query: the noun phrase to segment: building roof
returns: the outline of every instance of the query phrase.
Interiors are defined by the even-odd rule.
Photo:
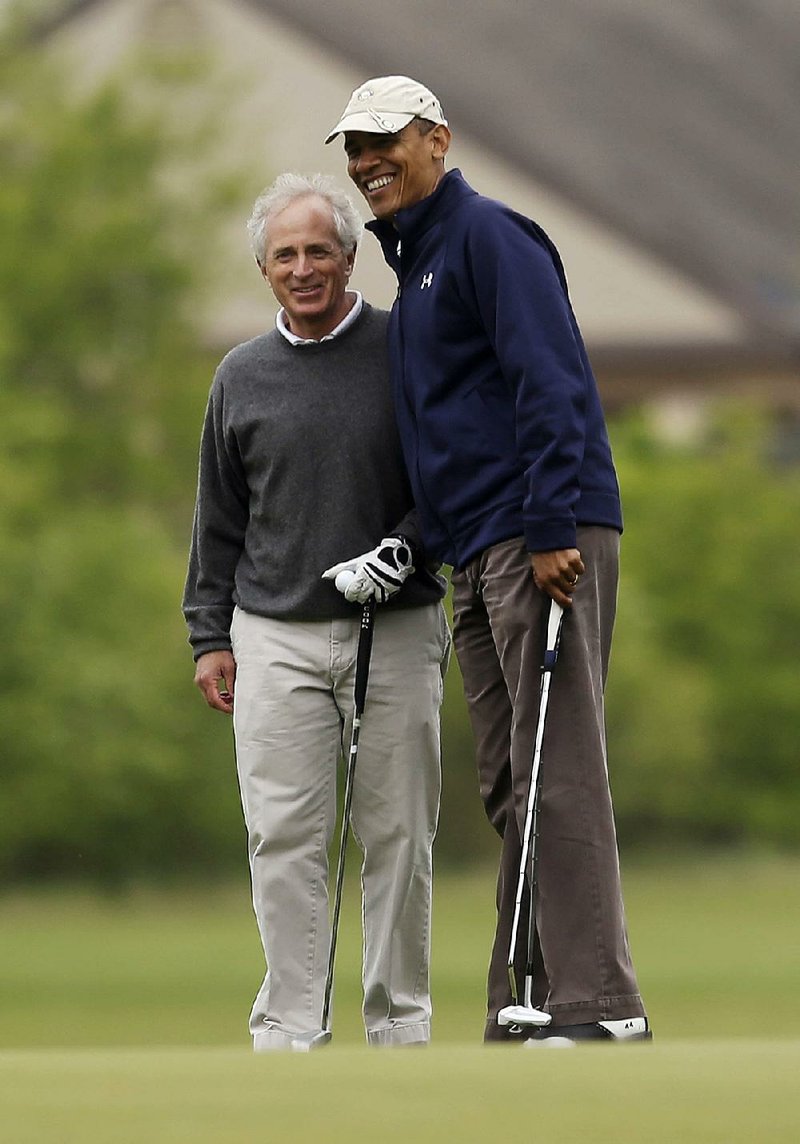
[[[435,0],[325,0],[235,0],[239,7],[276,18],[351,65],[361,78],[398,71],[421,79],[439,95],[457,136],[462,131],[504,163],[547,188],[636,247],[665,263],[737,315],[745,336],[731,340],[737,350],[789,363],[800,358],[800,167],[800,5],[794,0],[671,0],[561,0],[556,4],[533,0]],[[49,1],[48,32],[103,4],[104,0]],[[303,74],[296,75],[297,91],[302,94]],[[330,107],[331,122],[341,108]]]
[[[364,78],[388,72],[412,74],[438,93],[453,127],[464,127],[486,147],[687,276],[740,314],[753,341],[793,357],[800,352],[800,9],[797,0],[620,0],[560,0],[556,3],[509,0],[404,0],[403,4],[357,0],[247,0],[254,7],[269,10],[360,66]]]

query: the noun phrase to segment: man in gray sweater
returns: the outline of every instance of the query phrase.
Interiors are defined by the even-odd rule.
[[[248,226],[257,263],[281,307],[274,329],[233,349],[222,361],[213,381],[202,434],[197,501],[183,609],[196,662],[196,681],[210,707],[233,716],[238,775],[247,830],[254,906],[268,968],[249,1020],[255,1051],[289,1048],[297,1037],[320,1030],[329,941],[327,854],[335,823],[337,765],[350,732],[360,609],[337,592],[330,574],[344,559],[355,573],[358,600],[374,594],[379,604],[352,805],[352,826],[363,852],[364,1020],[369,1044],[425,1043],[430,1037],[429,961],[431,858],[440,795],[439,712],[449,637],[441,603],[445,583],[425,564],[392,408],[385,347],[387,316],[347,288],[363,223],[351,201],[329,178],[283,175],[258,199]]]

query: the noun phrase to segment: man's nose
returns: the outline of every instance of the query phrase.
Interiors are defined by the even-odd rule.
[[[353,164],[354,173],[359,174],[367,171],[374,166],[377,158],[377,152],[369,147],[365,145],[360,151]]]
[[[308,276],[313,269],[311,260],[303,251],[299,251],[295,259],[293,270],[294,275],[299,278]]]

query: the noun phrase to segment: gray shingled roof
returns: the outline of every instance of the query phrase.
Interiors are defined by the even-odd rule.
[[[738,312],[750,333],[750,351],[788,360],[800,358],[800,0],[519,0],[247,0],[252,9],[269,12],[328,47],[368,77],[391,72],[411,74],[436,90],[454,127],[679,271]],[[63,5],[53,27],[102,0],[75,0]]]

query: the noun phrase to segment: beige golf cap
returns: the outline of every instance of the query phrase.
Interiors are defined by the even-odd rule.
[[[327,145],[339,134],[350,131],[359,131],[377,134],[392,134],[401,130],[415,118],[423,118],[435,123],[447,125],[439,100],[428,88],[407,76],[382,76],[367,81],[354,90],[340,120],[324,140]]]

